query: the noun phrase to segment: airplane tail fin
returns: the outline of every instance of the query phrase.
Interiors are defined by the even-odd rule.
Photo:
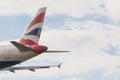
[[[32,20],[25,31],[21,38],[19,42],[24,45],[31,45],[38,44],[41,32],[42,28],[42,25],[43,23],[46,10],[46,7],[42,8],[41,7],[33,18]]]

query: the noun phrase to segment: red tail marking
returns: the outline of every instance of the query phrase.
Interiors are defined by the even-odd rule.
[[[20,42],[21,44],[26,45],[38,45],[38,43],[36,43],[28,39],[21,39]]]
[[[31,28],[34,24],[38,23],[42,23],[44,19],[45,12],[44,12],[40,14],[34,19],[32,21],[29,25],[27,29]]]

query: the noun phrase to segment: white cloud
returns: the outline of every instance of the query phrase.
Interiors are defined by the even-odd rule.
[[[86,15],[87,14],[96,14],[105,15],[105,13],[104,9],[99,6],[102,2],[103,1],[97,0],[91,0],[93,1],[85,0],[73,0],[69,1],[67,0],[63,0],[57,1],[59,0],[55,0],[51,2],[47,2],[46,0],[48,7],[48,9],[51,9],[47,11],[50,12],[47,14],[64,14],[74,17],[82,17]]]
[[[0,0],[0,11],[1,9],[0,14],[3,15],[14,15],[24,13],[32,15],[34,14],[34,10],[35,11],[42,6],[41,5],[42,0],[11,0],[13,1],[5,0],[4,1]]]
[[[72,22],[67,22],[66,21],[65,26],[72,27],[72,30],[65,31],[57,30],[51,30],[43,33],[42,37],[41,35],[42,42],[40,43],[47,44],[50,48],[51,49],[70,49],[72,52],[70,54],[66,54],[61,57],[60,57],[56,55],[48,59],[53,62],[57,60],[58,62],[62,61],[63,63],[62,74],[67,76],[71,76],[83,74],[90,73],[88,72],[99,70],[108,70],[108,71],[112,69],[116,69],[116,67],[120,66],[119,62],[120,60],[120,56],[113,56],[108,53],[107,53],[101,50],[107,47],[109,43],[115,45],[119,45],[120,37],[119,39],[118,34],[120,34],[119,30],[120,30],[119,26],[112,25],[108,24],[103,24],[98,22],[92,21],[80,22],[70,21]],[[72,26],[77,26],[77,31],[76,28],[76,27],[74,27]],[[56,57],[56,59],[53,58]],[[80,27],[82,26],[83,28]],[[48,57],[51,55],[47,56]],[[115,73],[118,74],[120,73]],[[56,46],[57,44],[57,48]],[[46,36],[48,37],[45,37]],[[103,73],[104,75],[104,72]]]
[[[11,0],[13,1],[6,0],[2,1],[2,0],[0,2],[0,15],[12,15],[24,13],[31,15],[33,15],[38,8],[45,6],[48,8],[47,11],[47,15],[56,15],[58,14],[63,15],[65,14],[69,16],[80,18],[80,17],[84,17],[84,16],[92,14],[93,15],[99,15],[108,17],[108,15],[111,20],[111,21],[115,22],[119,22],[120,20],[119,13],[120,15],[120,7],[119,2],[120,4],[119,0],[69,0],[71,1],[67,0],[54,0],[50,1],[46,0],[18,0],[20,1],[16,0]]]
[[[10,1],[8,0],[3,0],[5,1],[0,1],[0,10],[1,8],[0,14],[3,15],[19,14],[22,13],[32,14],[33,16],[33,12],[40,7],[45,6],[49,7],[48,8],[47,14],[51,15],[58,14],[64,14],[75,17],[81,17],[87,14],[96,14],[105,15],[105,13],[104,8],[100,7],[100,4],[102,4],[102,1],[98,0],[91,0],[93,1],[85,0],[75,0],[77,1],[73,0],[69,1],[70,0],[59,0],[61,1],[55,0],[50,1],[46,0],[20,0],[21,1],[15,0]]]
[[[81,80],[83,79],[71,78],[68,78],[66,79],[63,80]]]
[[[113,22],[120,22],[120,0],[105,0],[105,4],[108,12],[108,14]]]
[[[119,80],[120,78],[120,69],[118,68],[115,69],[105,70],[104,73],[105,78],[111,80]]]

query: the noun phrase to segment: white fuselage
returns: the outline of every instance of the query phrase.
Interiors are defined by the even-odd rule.
[[[0,68],[8,67],[22,62],[29,59],[38,55],[39,54],[35,54],[35,52],[31,51],[21,51],[18,49],[13,45],[3,45],[5,46],[0,46]]]

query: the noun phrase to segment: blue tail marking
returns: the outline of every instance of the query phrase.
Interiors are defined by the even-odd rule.
[[[26,34],[27,35],[33,35],[38,37],[39,39],[41,32],[41,28],[37,28]]]

